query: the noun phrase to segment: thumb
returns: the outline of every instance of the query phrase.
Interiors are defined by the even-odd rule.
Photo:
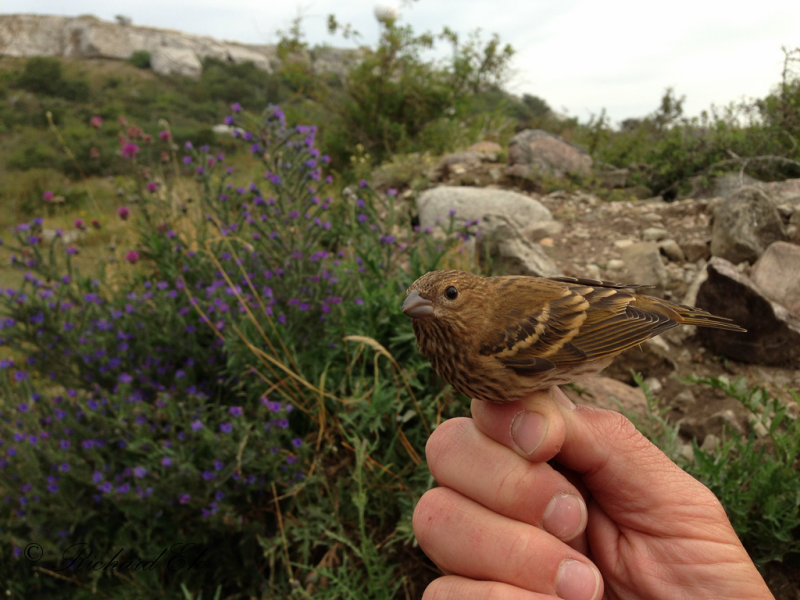
[[[653,511],[671,511],[681,502],[719,511],[721,507],[711,492],[679,467],[637,430],[629,420],[618,412],[572,404],[559,388],[551,388],[514,403],[500,404],[472,401],[472,416],[481,431],[533,462],[553,461],[577,475],[595,500],[610,514],[629,515],[642,512],[654,517]]]
[[[665,503],[663,490],[669,490],[671,496],[669,504],[682,501],[681,495],[687,501],[697,502],[698,488],[702,488],[710,497],[706,500],[715,503],[713,496],[705,487],[683,470],[638,431],[630,420],[618,412],[585,406],[578,406],[573,410],[561,410],[558,415],[564,419],[564,440],[555,460],[564,467],[581,475],[582,480],[597,501],[612,513],[615,506],[629,508],[633,505],[650,511]]]

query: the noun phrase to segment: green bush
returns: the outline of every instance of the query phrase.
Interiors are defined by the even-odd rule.
[[[133,52],[129,58],[129,62],[134,66],[141,69],[151,69],[151,55],[149,51],[143,50],[139,50]]]
[[[693,457],[690,461],[680,452],[679,424],[670,422],[665,416],[670,407],[659,408],[657,400],[652,396],[639,375],[633,377],[645,393],[648,409],[644,416],[628,415],[644,434],[685,470],[707,486],[720,499],[735,530],[754,562],[761,568],[771,561],[781,561],[791,555],[800,555],[800,481],[797,476],[800,447],[800,421],[782,401],[772,396],[764,388],[748,386],[742,378],[731,382],[725,377],[691,378],[686,382],[712,387],[741,402],[751,413],[751,432],[745,435],[726,427],[719,445],[704,451],[693,439]],[[794,393],[794,402],[800,403],[800,396]],[[762,437],[756,435],[757,428],[763,432]]]
[[[730,397],[737,399],[753,413],[753,425],[758,424],[766,433],[766,438],[760,439],[752,432],[746,436],[728,428],[719,447],[709,451],[694,447],[694,462],[687,467],[688,471],[707,485],[721,501],[736,531],[755,563],[760,567],[772,561],[782,561],[787,555],[800,553],[800,481],[797,476],[800,451],[800,419],[791,415],[786,405],[762,388],[747,386],[742,378],[732,382],[722,377],[694,380],[699,383],[721,390]],[[794,401],[800,404],[800,396],[794,394]]]
[[[17,81],[18,86],[34,93],[54,96],[58,95],[59,89],[63,81],[63,74],[61,62],[56,59],[48,57],[34,57],[27,60],[24,68]]]

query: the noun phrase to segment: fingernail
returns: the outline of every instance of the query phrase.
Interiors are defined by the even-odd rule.
[[[567,600],[595,600],[598,596],[601,585],[601,581],[599,573],[594,567],[579,561],[571,559],[565,559],[561,564],[557,573],[555,590],[558,597]]]
[[[546,417],[542,414],[525,410],[516,414],[511,422],[510,433],[512,440],[524,455],[528,456],[534,452],[544,440],[548,425]]]
[[[584,530],[588,516],[586,505],[582,498],[572,494],[563,493],[554,496],[548,504],[542,518],[542,525],[547,532],[564,541],[570,541]]]

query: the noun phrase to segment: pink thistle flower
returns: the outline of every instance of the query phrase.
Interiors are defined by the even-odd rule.
[[[46,202],[50,202],[52,201],[54,197],[54,193],[52,191],[48,190],[42,194],[42,199]]]
[[[125,258],[129,263],[134,264],[138,261],[140,257],[138,251],[134,250],[131,250],[125,254]]]
[[[164,130],[159,133],[159,139],[164,142],[170,141],[172,136],[171,137],[171,133],[167,130]]]
[[[146,188],[148,192],[154,193],[158,189],[159,185],[157,182],[152,181],[147,183]]]
[[[135,143],[128,142],[123,145],[122,150],[122,156],[127,159],[134,159],[139,152],[139,147]]]
[[[92,116],[89,123],[92,128],[99,129],[101,128],[103,121],[103,119],[99,116]]]
[[[80,230],[84,230],[85,228],[85,223],[83,219],[77,218],[74,222],[74,227]]]
[[[123,206],[118,209],[117,213],[119,217],[123,220],[127,220],[130,214],[130,211],[128,207]]]

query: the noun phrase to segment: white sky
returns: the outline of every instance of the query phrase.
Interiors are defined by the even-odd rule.
[[[398,3],[402,23],[410,24],[416,33],[438,33],[446,25],[463,36],[480,27],[486,38],[496,32],[517,51],[512,64],[514,75],[508,86],[512,92],[537,94],[556,110],[584,121],[604,108],[613,121],[643,116],[655,110],[665,89],[672,85],[677,95],[686,95],[685,114],[695,115],[713,104],[720,107],[734,101],[763,97],[779,82],[783,58],[781,47],[800,48],[800,0],[762,0],[758,2],[735,0],[676,0],[657,2],[640,0],[471,0],[408,0]],[[91,0],[0,0],[0,13],[93,14],[111,22],[118,13],[131,18],[134,24],[172,29],[246,43],[275,43],[277,30],[287,30],[295,16],[303,15],[303,29],[310,44],[348,45],[340,38],[329,37],[326,31],[327,14],[334,13],[340,23],[351,23],[369,45],[376,42],[378,27],[372,11],[377,3],[352,0],[151,0],[108,2]]]

